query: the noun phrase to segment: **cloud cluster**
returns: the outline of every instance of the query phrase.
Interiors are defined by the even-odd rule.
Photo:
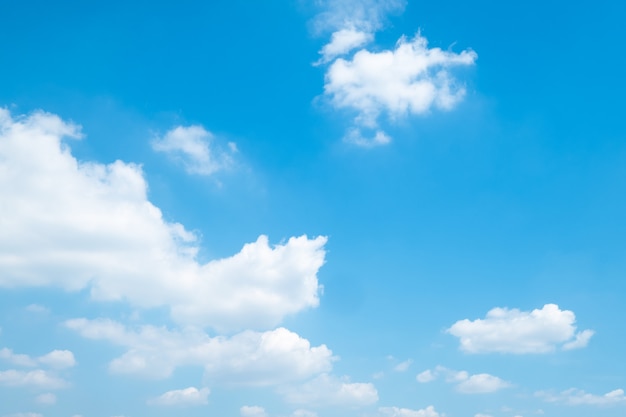
[[[45,370],[38,369],[30,371],[12,370],[0,371],[0,385],[12,387],[30,387],[40,389],[61,389],[67,387],[69,384],[61,378]]]
[[[576,332],[576,321],[575,314],[568,310],[561,310],[556,304],[546,304],[543,308],[530,311],[521,311],[517,309],[495,308],[489,311],[484,319],[477,319],[472,321],[468,319],[459,320],[446,331],[460,339],[460,348],[467,353],[511,353],[515,354],[544,353],[551,352],[558,348],[568,350],[586,347],[594,332],[590,330]]]
[[[173,331],[165,328],[145,325],[133,330],[120,323],[109,320],[71,319],[64,324],[88,339],[103,340],[127,348],[127,352],[112,361],[109,366],[111,372],[119,374],[130,374],[153,378],[165,378],[171,375],[177,367],[188,365],[203,366],[208,380],[239,385],[265,386],[303,380],[331,369],[334,358],[331,351],[324,345],[312,347],[309,341],[286,329],[282,328],[264,332],[246,331],[230,337],[221,336],[211,337],[199,329],[190,328],[182,331]]]
[[[477,394],[492,393],[511,386],[511,384],[498,377],[485,373],[475,374],[471,375],[466,371],[455,371],[438,365],[434,370],[426,370],[417,375],[416,380],[421,383],[427,383],[443,377],[447,383],[455,384],[457,391],[466,394]]]
[[[344,140],[359,146],[370,147],[388,144],[391,140],[390,136],[380,128],[379,117],[385,113],[391,122],[405,116],[425,114],[433,109],[450,110],[462,100],[465,94],[465,89],[450,72],[455,67],[472,66],[478,55],[470,49],[457,53],[429,47],[427,39],[418,32],[411,38],[401,37],[393,49],[371,51],[363,48],[374,40],[374,33],[382,27],[386,14],[403,10],[405,2],[392,0],[372,0],[363,2],[343,1],[323,3],[329,9],[320,15],[319,20],[323,19],[333,32],[329,43],[320,50],[321,57],[315,65],[328,64],[325,76],[324,94],[335,109],[346,109],[356,113],[352,126],[347,131]]]
[[[229,143],[229,152],[217,149],[212,143],[215,136],[199,125],[179,126],[168,131],[164,136],[156,138],[152,142],[152,147],[155,151],[164,153],[182,164],[187,172],[191,174],[206,175],[210,175],[218,171],[229,167],[232,163],[232,155],[237,149],[234,143]]]
[[[3,197],[0,212],[0,287],[53,286],[73,291],[91,287],[92,298],[102,300],[124,300],[139,308],[168,307],[178,323],[210,326],[217,329],[268,328],[275,326],[287,315],[319,305],[318,269],[324,264],[326,238],[293,237],[280,245],[271,246],[266,235],[244,246],[240,252],[230,257],[202,264],[195,259],[198,251],[197,237],[179,224],[166,221],[160,210],[148,200],[146,183],[140,166],[119,161],[107,165],[80,161],[73,157],[63,137],[80,137],[80,128],[53,115],[41,112],[13,119],[7,110],[0,109],[0,193]]]

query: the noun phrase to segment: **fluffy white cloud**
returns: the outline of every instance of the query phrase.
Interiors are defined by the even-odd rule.
[[[16,354],[10,349],[4,348],[0,350],[0,358],[8,361],[17,366],[32,367],[42,364],[53,368],[60,369],[69,368],[75,366],[76,362],[73,353],[67,350],[55,350],[37,358],[32,358],[28,355],[22,354]]]
[[[353,124],[344,137],[345,141],[359,146],[370,147],[388,144],[391,140],[388,134],[378,128],[378,117],[385,113],[392,121],[402,116],[428,113],[432,109],[450,110],[465,96],[465,90],[449,72],[452,67],[473,65],[477,57],[475,52],[468,50],[457,53],[429,47],[426,38],[417,33],[412,39],[401,37],[392,50],[370,51],[363,47],[374,40],[374,32],[382,28],[386,14],[403,11],[406,2],[398,0],[337,0],[320,2],[326,10],[315,20],[315,27],[320,31],[333,30],[330,41],[319,51],[322,56],[316,64],[330,63],[325,76],[325,94],[335,108],[348,109],[357,113]],[[359,48],[363,48],[349,57],[341,57]]]
[[[380,415],[386,417],[443,417],[443,415],[436,412],[433,406],[428,406],[427,408],[418,410],[414,410],[405,408],[391,407],[384,407],[379,409]]]
[[[545,353],[553,351],[559,346],[563,349],[572,349],[585,347],[593,334],[592,330],[587,330],[577,333],[575,324],[576,320],[574,313],[568,310],[560,310],[556,304],[546,304],[542,309],[538,309],[528,312],[516,309],[494,308],[488,312],[485,319],[477,319],[473,321],[466,319],[457,322],[446,331],[459,338],[462,350],[468,353],[489,353],[493,352],[521,354],[532,353]]]
[[[55,350],[37,359],[39,362],[48,366],[59,369],[70,368],[76,365],[76,361],[72,352],[68,350]]]
[[[469,394],[473,394],[492,393],[511,386],[511,384],[495,376],[489,374],[483,373],[471,375],[466,371],[456,371],[438,365],[434,370],[427,370],[417,375],[416,380],[421,383],[425,383],[433,381],[441,376],[449,383],[455,384],[458,392]]]
[[[491,415],[480,413],[477,414],[476,413],[474,417],[492,417]]]
[[[319,304],[318,270],[324,263],[326,238],[294,237],[279,245],[270,246],[267,237],[261,235],[256,242],[247,244],[236,255],[202,264],[195,259],[198,249],[196,236],[179,224],[165,221],[160,210],[147,200],[147,187],[140,166],[119,161],[107,165],[77,161],[62,140],[63,136],[80,137],[79,128],[51,114],[39,113],[13,119],[7,110],[0,109],[0,193],[3,197],[0,211],[0,287],[53,286],[72,291],[90,288],[92,297],[99,300],[124,300],[139,308],[168,307],[178,323],[211,326],[217,329],[272,328],[285,316]]]
[[[0,385],[18,387],[31,387],[43,389],[60,389],[65,387],[68,385],[66,381],[44,370],[23,371],[15,370],[7,370],[5,371],[0,371]]]
[[[189,387],[184,389],[168,391],[158,397],[148,400],[149,405],[169,406],[180,405],[184,405],[188,406],[195,405],[201,405],[208,404],[208,397],[210,393],[209,388],[198,389],[194,387]]]
[[[230,152],[226,152],[211,148],[211,144],[214,140],[214,135],[198,125],[187,126],[179,126],[168,131],[163,137],[153,140],[152,146],[155,151],[165,153],[182,163],[188,173],[192,174],[207,175],[212,174],[229,166],[232,162],[231,153],[237,149],[234,143],[229,144]]]
[[[298,386],[285,387],[281,391],[287,401],[296,404],[305,404],[311,406],[331,405],[336,406],[363,406],[372,404],[378,401],[378,393],[374,385],[370,383],[352,383],[346,378],[339,378],[326,374],[322,374],[312,380]]]
[[[436,48],[429,48],[426,38],[417,33],[412,39],[402,38],[398,41],[394,49],[372,52],[364,49],[357,51],[351,59],[338,58],[329,66],[325,79],[325,93],[336,108],[352,109],[356,111],[355,127],[346,138],[355,143],[354,137],[364,137],[356,134],[354,129],[369,128],[377,128],[380,114],[385,113],[393,119],[410,114],[423,114],[434,108],[448,110],[454,107],[464,96],[466,90],[456,82],[448,70],[452,67],[472,65],[477,57],[475,52],[468,50],[457,53]],[[385,134],[378,130],[371,143],[387,144],[388,140],[381,140]]]
[[[598,395],[587,393],[582,390],[572,388],[556,394],[544,391],[538,391],[535,395],[542,398],[548,402],[554,402],[572,406],[585,405],[604,406],[620,404],[626,404],[626,397],[624,394],[624,390],[618,389],[611,391],[603,395]]]
[[[286,329],[282,328],[264,332],[245,331],[230,337],[219,336],[210,337],[202,331],[191,328],[181,331],[171,331],[162,327],[142,326],[135,330],[128,329],[122,324],[108,320],[73,319],[66,322],[67,327],[80,333],[83,337],[99,340],[104,340],[128,348],[127,352],[112,361],[109,367],[112,372],[120,374],[134,374],[157,378],[169,377],[178,366],[192,365],[204,367],[207,378],[225,383],[251,385],[270,385],[301,380],[331,369],[334,358],[331,351],[324,345],[311,347],[309,341]]]
[[[264,408],[259,406],[242,406],[240,409],[240,415],[243,417],[267,417],[267,414]]]
[[[43,393],[45,394],[38,395],[35,399],[37,403],[45,405],[53,405],[56,403],[57,399],[56,395],[52,393]]]

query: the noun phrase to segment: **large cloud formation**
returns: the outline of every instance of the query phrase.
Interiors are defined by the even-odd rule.
[[[124,300],[139,308],[168,307],[177,323],[212,327],[219,330],[234,330],[246,328],[272,328],[286,316],[319,305],[319,287],[317,274],[325,259],[325,237],[292,237],[283,244],[271,246],[266,236],[261,236],[233,256],[202,264],[197,261],[198,238],[180,224],[165,220],[160,210],[147,199],[147,186],[140,165],[118,161],[108,164],[77,161],[62,138],[81,138],[80,128],[51,114],[39,112],[26,116],[13,118],[7,109],[0,110],[0,210],[0,287],[23,287],[52,286],[74,291],[90,287],[92,298],[100,300]]]

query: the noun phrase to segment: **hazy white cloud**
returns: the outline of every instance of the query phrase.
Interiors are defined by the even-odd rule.
[[[438,366],[433,370],[426,370],[417,375],[416,380],[421,383],[427,383],[435,380],[441,376],[447,382],[455,385],[457,391],[467,394],[473,394],[492,393],[511,386],[511,384],[498,377],[489,374],[483,373],[471,375],[466,371],[457,371],[446,368],[442,366]]]
[[[50,312],[50,311],[47,307],[37,304],[31,304],[27,306],[26,305],[25,310],[32,313],[42,314],[46,314]]]
[[[402,362],[394,366],[394,371],[399,372],[403,372],[407,371],[410,366],[413,362],[412,358],[407,360]]]
[[[12,350],[7,348],[2,348],[4,349],[0,349],[0,359],[5,360],[17,366],[28,367],[33,367],[37,366],[37,361],[28,355],[22,354],[15,354]]]
[[[430,382],[436,379],[436,375],[430,370],[426,370],[416,375],[416,380],[421,383],[425,383]]]
[[[163,136],[152,141],[152,147],[155,151],[165,153],[174,159],[182,163],[188,173],[192,174],[209,175],[228,167],[232,162],[232,153],[237,151],[235,143],[229,144],[229,152],[216,149],[212,142],[214,142],[214,135],[198,125],[187,126],[179,126],[170,130]]]
[[[56,395],[52,393],[43,393],[45,394],[38,395],[35,399],[37,403],[44,405],[53,405],[56,403],[57,399]]]
[[[572,388],[556,394],[545,391],[540,391],[535,394],[538,397],[542,398],[547,402],[561,403],[566,405],[575,406],[583,405],[604,406],[622,404],[626,404],[626,397],[623,389],[616,389],[603,395],[599,395],[591,394],[579,389]]]
[[[65,387],[68,385],[66,381],[44,370],[23,371],[15,370],[7,370],[5,371],[0,371],[0,385],[18,387],[29,387],[45,389],[60,389]]]
[[[3,416],[5,417],[43,417],[43,415],[39,413],[31,412],[19,412],[21,413],[16,413]]]
[[[386,19],[387,15],[402,12],[406,4],[406,0],[318,0],[317,3],[320,7],[321,11],[314,20],[314,28],[317,33],[330,32],[334,33],[349,28],[366,33],[372,33],[380,29],[383,25]]]
[[[187,406],[208,404],[208,397],[210,393],[209,388],[204,388],[198,389],[194,387],[189,387],[184,389],[168,391],[158,397],[148,400],[148,405],[169,406],[182,405]]]
[[[309,410],[303,409],[296,409],[291,415],[291,417],[315,417],[319,416],[314,412]]]
[[[112,373],[133,374],[156,378],[167,378],[179,366],[191,365],[202,366],[208,379],[227,383],[249,385],[270,385],[301,380],[331,369],[334,358],[331,351],[324,345],[311,347],[309,341],[284,328],[263,332],[245,331],[230,337],[221,336],[210,337],[201,330],[191,328],[181,331],[171,331],[163,327],[143,326],[136,329],[128,329],[122,324],[108,320],[73,319],[66,322],[67,327],[90,339],[103,340],[128,348],[127,352],[112,361],[109,367]]]
[[[47,113],[38,113],[13,119],[7,110],[0,109],[0,193],[3,197],[0,216],[0,287],[56,286],[72,292],[90,287],[93,299],[126,301],[139,308],[168,307],[178,323],[211,326],[217,329],[273,328],[287,315],[319,305],[318,269],[324,264],[326,238],[294,237],[279,245],[270,245],[267,236],[260,236],[257,241],[244,245],[241,251],[233,256],[204,263],[197,262],[198,238],[180,224],[166,221],[160,210],[147,200],[147,185],[140,166],[119,161],[107,165],[75,160],[62,136],[79,137],[79,128]]]
[[[345,28],[337,31],[332,34],[330,43],[325,45],[320,52],[322,56],[318,64],[330,62],[337,57],[348,53],[354,49],[362,46],[372,41],[374,35],[354,28]]]
[[[414,410],[405,408],[391,407],[387,407],[379,408],[379,412],[381,416],[388,417],[443,417],[443,415],[436,412],[433,406],[428,406],[427,408],[418,410]]]
[[[73,353],[67,350],[55,350],[37,358],[33,358],[28,355],[22,354],[16,354],[10,349],[4,348],[0,350],[0,358],[8,361],[14,365],[26,367],[34,367],[42,364],[53,368],[60,369],[69,368],[75,366],[76,362]]]
[[[243,417],[267,417],[267,414],[264,408],[259,406],[242,406],[240,409],[240,415]]]
[[[488,414],[478,413],[473,417],[494,417]]]
[[[559,346],[563,349],[572,349],[585,347],[593,334],[591,329],[576,333],[576,319],[574,313],[568,310],[560,310],[556,304],[547,304],[541,309],[536,309],[529,312],[516,309],[496,308],[489,311],[485,319],[477,319],[473,321],[466,319],[457,322],[446,331],[460,339],[460,348],[467,353],[489,353],[493,352],[521,354],[532,353],[545,353],[553,351]]]
[[[341,406],[361,406],[370,405],[378,401],[378,393],[374,385],[370,383],[351,383],[347,377],[340,378],[327,374],[322,374],[317,377],[301,385],[297,386],[284,387],[281,391],[287,401],[296,404],[303,404],[311,406],[320,406],[324,405]]]

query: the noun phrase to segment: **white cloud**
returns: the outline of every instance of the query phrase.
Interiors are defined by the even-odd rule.
[[[626,404],[626,397],[623,389],[616,389],[603,395],[590,394],[578,389],[572,388],[556,394],[544,391],[538,391],[535,395],[544,399],[545,401],[559,403],[572,406],[586,405],[601,406],[605,406],[621,404]]]
[[[468,378],[457,385],[457,390],[462,393],[472,394],[487,393],[495,392],[510,386],[510,384],[495,376],[483,373],[481,374],[472,375]]]
[[[372,33],[380,29],[383,25],[387,15],[393,13],[399,13],[403,11],[406,4],[406,0],[322,0],[317,2],[323,11],[314,19],[314,27],[317,32],[325,32],[329,31],[334,32],[349,28],[367,33]]]
[[[433,381],[441,376],[449,383],[455,384],[457,391],[467,394],[473,394],[492,393],[511,386],[511,384],[498,377],[485,373],[475,374],[471,375],[466,371],[457,371],[446,368],[442,366],[438,366],[433,370],[427,370],[417,375],[416,380],[421,383],[425,383]]]
[[[42,370],[25,371],[11,370],[7,370],[5,371],[0,371],[0,385],[19,387],[31,387],[45,389],[58,389],[66,387],[68,385],[66,381],[53,375],[46,371]]]
[[[59,369],[70,368],[76,365],[76,361],[72,352],[68,350],[55,350],[37,359],[39,362],[48,366]]]
[[[433,380],[437,378],[431,370],[426,370],[416,375],[416,380],[421,383],[425,383],[433,381]]]
[[[46,314],[50,312],[50,310],[44,306],[43,306],[36,304],[31,304],[27,306],[26,305],[25,310],[32,313],[41,314]]]
[[[378,393],[374,385],[370,383],[351,383],[346,377],[342,378],[338,378],[327,374],[323,374],[299,386],[284,387],[281,392],[289,403],[304,404],[311,406],[331,405],[334,406],[361,406],[370,405],[378,401]]]
[[[395,0],[368,0],[364,1],[340,0],[321,2],[326,9],[315,21],[318,31],[333,30],[330,41],[320,50],[321,58],[315,65],[330,63],[325,76],[325,95],[335,108],[352,110],[356,115],[353,125],[344,136],[344,141],[363,147],[381,146],[390,143],[391,139],[379,126],[379,117],[385,113],[391,121],[409,115],[425,114],[432,109],[450,110],[465,96],[465,88],[457,82],[450,72],[452,67],[473,65],[477,57],[475,52],[468,50],[457,53],[436,48],[429,48],[426,38],[417,33],[411,40],[401,36],[394,49],[373,51],[362,48],[374,40],[374,32],[382,28],[386,14],[403,11],[406,2]],[[341,57],[359,48],[352,56]]]
[[[403,372],[407,371],[410,366],[413,362],[413,360],[409,359],[407,360],[402,362],[394,366],[394,371],[399,372]]]
[[[377,129],[379,116],[384,113],[388,114],[392,120],[410,114],[424,114],[434,108],[445,110],[451,109],[464,97],[465,89],[457,84],[448,69],[455,66],[468,66],[473,64],[477,56],[473,51],[468,50],[457,53],[429,47],[426,38],[417,33],[413,39],[401,38],[397,43],[395,49],[372,52],[364,49],[357,51],[351,59],[339,58],[330,65],[325,77],[325,93],[334,107],[356,110],[355,127],[350,130],[345,140],[361,144],[353,138],[362,137],[357,132],[364,128]],[[378,130],[372,142],[387,143],[388,137],[384,132]]]
[[[474,417],[494,417],[488,414],[478,413],[477,415],[476,413]]]
[[[296,409],[291,415],[291,417],[317,417],[317,413],[314,412],[309,410],[301,409]]]
[[[160,210],[147,200],[147,185],[140,166],[119,161],[107,165],[77,161],[71,154],[69,147],[61,141],[62,136],[79,136],[79,129],[51,114],[39,113],[13,120],[7,110],[0,109],[0,193],[3,197],[0,216],[0,287],[29,287],[52,286],[75,292],[90,287],[92,299],[126,301],[139,308],[168,307],[176,322],[232,330],[247,328],[273,328],[286,316],[318,305],[320,288],[316,274],[324,262],[326,237],[294,237],[279,245],[270,246],[267,236],[260,236],[256,242],[247,244],[236,255],[202,264],[195,259],[198,251],[197,237],[179,224],[166,221]]]
[[[433,406],[428,406],[427,408],[418,410],[414,410],[405,408],[391,407],[384,407],[379,409],[380,415],[386,417],[443,417],[443,415],[436,412]]]
[[[52,393],[45,393],[36,397],[36,402],[40,404],[47,405],[53,405],[56,403],[57,399],[56,395]]]
[[[193,125],[187,127],[179,126],[170,130],[162,137],[152,141],[152,146],[155,151],[165,153],[182,163],[188,173],[192,174],[207,175],[212,174],[229,166],[232,161],[231,153],[236,151],[236,144],[229,145],[230,153],[210,148],[214,139],[214,135],[198,125]]]
[[[324,345],[311,347],[309,341],[286,329],[282,328],[264,332],[245,331],[230,337],[219,336],[211,338],[201,330],[190,328],[179,332],[160,327],[142,326],[135,330],[128,329],[122,324],[108,320],[73,319],[66,322],[67,327],[80,333],[83,337],[99,340],[104,340],[128,348],[127,352],[112,361],[109,367],[113,373],[124,374],[135,374],[155,378],[167,378],[179,366],[203,366],[209,380],[218,380],[223,383],[251,385],[270,385],[301,380],[331,369],[334,358],[331,351]]]
[[[59,369],[69,368],[75,366],[76,362],[73,353],[67,350],[55,350],[37,358],[33,358],[28,355],[22,354],[16,354],[10,349],[4,348],[0,350],[0,358],[8,361],[17,366],[30,367],[34,367],[41,364],[54,368]]]
[[[240,415],[243,417],[267,417],[267,414],[264,408],[259,406],[242,406],[240,409]]]
[[[461,343],[460,348],[467,353],[489,353],[493,352],[521,354],[532,353],[545,353],[553,351],[560,345],[564,350],[585,347],[593,333],[590,329],[576,334],[575,317],[574,312],[567,310],[560,310],[556,304],[546,304],[543,308],[527,312],[516,309],[496,308],[489,311],[485,319],[477,319],[473,321],[466,319],[457,322],[446,331],[459,338]]]
[[[346,54],[354,49],[362,46],[372,41],[373,39],[373,34],[358,30],[354,28],[345,28],[337,31],[332,34],[330,43],[325,45],[319,53],[323,56],[318,63],[326,63],[334,59],[338,56]]]
[[[27,355],[23,354],[15,354],[12,350],[7,348],[2,348],[4,349],[0,349],[0,359],[6,360],[14,365],[18,366],[27,367],[34,367],[37,365],[37,361]]]
[[[5,415],[5,417],[43,417],[43,415],[39,413],[31,412],[21,412],[19,413]]]
[[[208,404],[208,397],[210,393],[209,388],[204,388],[198,389],[194,387],[189,387],[184,389],[168,391],[158,397],[148,400],[149,405],[167,406],[182,405],[188,406],[197,405],[203,405]]]

